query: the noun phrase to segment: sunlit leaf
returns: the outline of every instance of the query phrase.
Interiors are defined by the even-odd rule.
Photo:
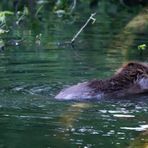
[[[10,11],[0,11],[0,21],[1,23],[5,23],[6,21],[6,15],[13,15],[14,13]]]
[[[14,13],[10,11],[0,11],[0,17],[4,15],[13,15]]]
[[[147,46],[146,44],[142,44],[138,46],[138,50],[145,50]]]

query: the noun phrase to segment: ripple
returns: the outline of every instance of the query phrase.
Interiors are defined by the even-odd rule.
[[[139,127],[120,127],[120,129],[129,130],[140,131],[144,131],[148,129],[148,124],[144,125],[140,125]]]
[[[127,115],[123,114],[115,114],[112,116],[116,117],[127,118],[131,118],[135,117],[135,115],[131,115],[125,114]]]

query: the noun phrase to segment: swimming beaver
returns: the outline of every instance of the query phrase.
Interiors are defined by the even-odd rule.
[[[57,99],[66,100],[75,100],[94,99],[98,99],[104,97],[120,97],[128,95],[139,94],[144,93],[148,93],[148,63],[130,62],[118,70],[115,74],[115,75],[110,78],[103,80],[94,80],[76,84],[78,85],[74,85],[66,89],[61,91],[55,98]]]

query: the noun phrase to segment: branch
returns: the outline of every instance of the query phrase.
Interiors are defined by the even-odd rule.
[[[71,44],[74,43],[74,42],[79,35],[87,25],[92,19],[92,24],[94,24],[96,20],[94,17],[96,14],[97,13],[94,13],[92,14],[91,15],[87,21],[86,22],[81,28],[74,36],[71,41]]]

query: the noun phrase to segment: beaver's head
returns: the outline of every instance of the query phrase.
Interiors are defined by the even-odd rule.
[[[129,63],[125,65],[121,68],[118,70],[116,74],[123,74],[134,75],[132,76],[137,75],[135,76],[139,75],[144,74],[148,75],[148,64],[146,63],[133,62],[129,62]]]
[[[127,64],[120,69],[117,73],[117,75],[118,75],[123,78],[127,80],[133,84],[137,85],[140,89],[143,92],[148,91],[148,64],[144,63],[135,62],[131,62]]]

